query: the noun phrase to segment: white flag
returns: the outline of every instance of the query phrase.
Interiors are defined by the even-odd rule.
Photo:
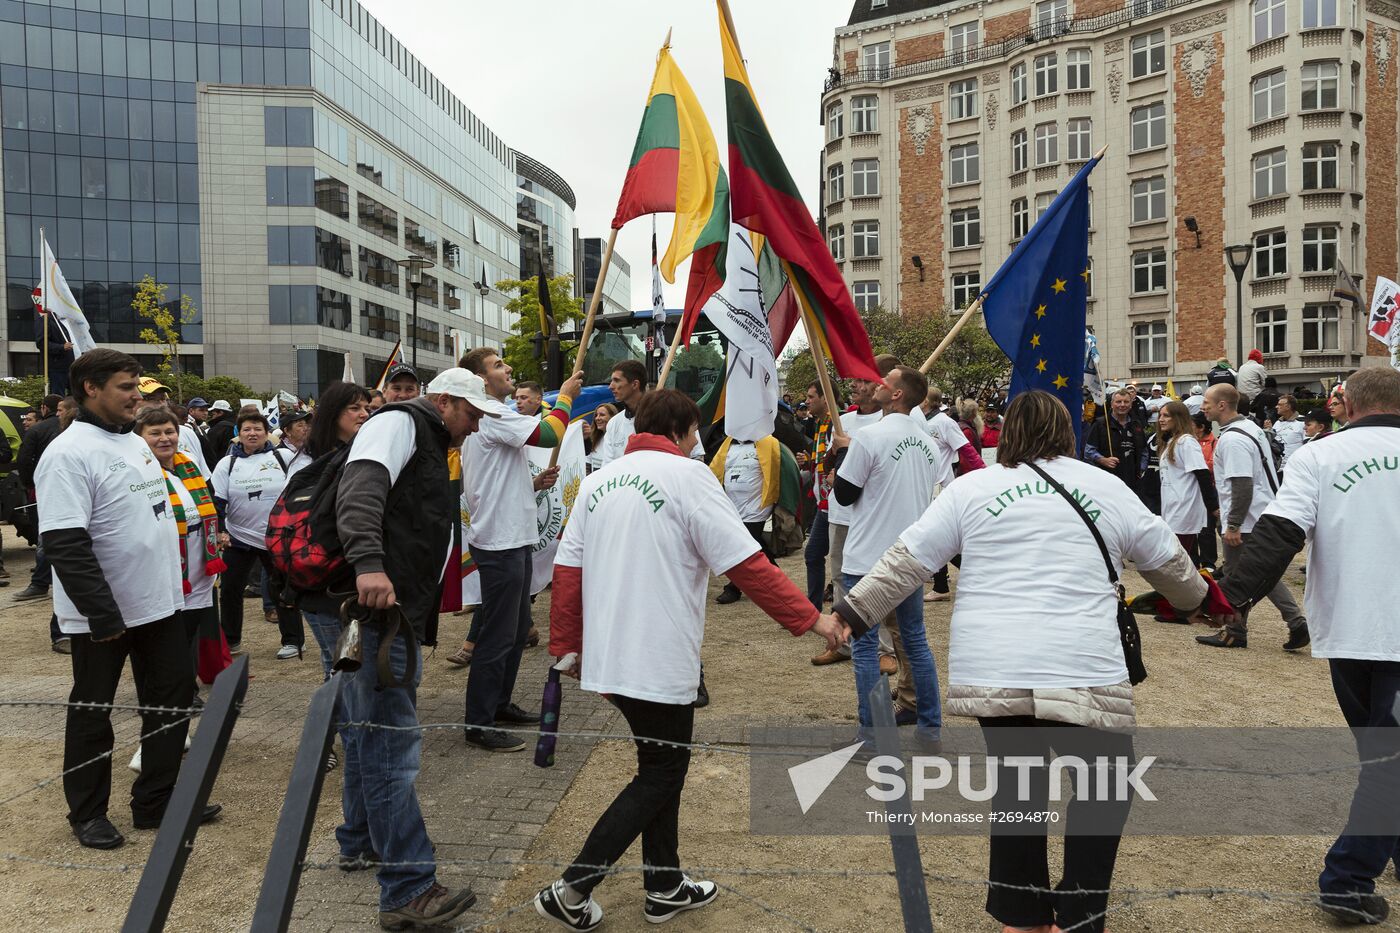
[[[41,293],[44,310],[55,315],[69,335],[75,357],[96,348],[87,319],[74,297],[45,238],[41,238]]]
[[[351,384],[357,384],[352,363],[352,355],[349,351],[344,354],[344,365],[342,381]]]
[[[731,225],[728,253],[728,270],[723,287],[704,305],[704,313],[729,343],[725,395],[725,432],[736,440],[757,441],[772,434],[777,410],[778,380],[772,338],[758,273],[756,253],[748,231],[737,225]]]
[[[1397,308],[1397,294],[1400,290],[1400,285],[1386,277],[1377,277],[1373,294],[1368,324],[1368,332],[1379,341],[1388,347],[1393,347],[1400,338],[1400,322],[1396,322]]]
[[[657,245],[655,223],[655,215],[653,215],[652,260],[652,296],[653,318],[654,323],[659,326],[664,325],[666,321],[666,312],[662,287],[662,278],[657,259]],[[657,350],[661,349],[658,345]]]

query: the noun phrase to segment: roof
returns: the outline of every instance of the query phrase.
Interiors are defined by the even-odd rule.
[[[576,199],[573,191],[566,181],[549,167],[523,153],[516,150],[516,173],[539,184],[562,198],[572,211],[577,209]]]
[[[893,17],[900,17],[951,4],[956,0],[886,0],[883,4],[875,5],[875,0],[855,0],[847,26],[865,22]]]

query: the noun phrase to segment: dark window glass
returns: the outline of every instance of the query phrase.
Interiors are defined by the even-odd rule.
[[[287,166],[266,166],[266,201],[267,205],[284,206],[288,205],[287,182]]]
[[[264,108],[265,124],[265,146],[286,146],[286,108],[269,106]]]
[[[359,331],[361,335],[386,340],[397,340],[399,336],[399,310],[361,299],[359,317]]]
[[[280,285],[270,285],[269,290],[269,323],[275,325],[284,325],[290,323],[290,319],[288,286]]]
[[[349,189],[347,185],[332,176],[317,173],[311,168],[295,170],[306,174],[306,188],[309,198],[314,186],[314,202],[318,208],[342,219],[349,219]]]
[[[323,268],[347,277],[353,273],[349,240],[324,230],[317,228],[315,232],[316,245],[319,265]]]
[[[152,102],[148,100],[130,99],[128,103],[130,116],[129,131],[130,138],[137,140],[152,140]]]
[[[394,243],[398,243],[398,217],[397,212],[360,193],[357,198],[357,220],[359,227]]]
[[[196,276],[198,272],[197,265],[200,261],[199,232],[198,224],[181,223],[180,228],[180,262],[186,264],[196,264],[195,272]]]
[[[198,204],[198,174],[197,165],[190,163],[179,163],[177,167],[177,194],[179,202],[191,204]]]
[[[420,285],[416,291],[419,301],[432,307],[438,307],[439,284],[437,279],[431,275],[424,273]]]
[[[176,142],[175,119],[175,104],[170,101],[153,101],[151,105],[152,109],[153,139],[162,142]]]
[[[121,98],[108,97],[103,99],[104,111],[104,127],[106,135],[110,137],[126,137],[128,133],[128,113],[127,102]]]
[[[92,95],[84,94],[79,96],[79,130],[84,136],[93,137],[103,137],[103,98]]]
[[[82,194],[83,198],[105,198],[107,194],[105,160],[98,158],[86,157],[81,160]]]
[[[0,119],[4,128],[23,130],[28,129],[28,96],[26,88],[7,85],[0,89]]]
[[[308,226],[295,226],[287,228],[288,254],[288,265],[312,266],[316,264],[317,248],[316,228]]]
[[[54,131],[60,133],[75,134],[79,132],[79,108],[77,95],[72,93],[56,92],[54,96]]]
[[[313,127],[312,108],[306,107],[286,107],[286,146],[313,146]]]
[[[154,188],[153,163],[144,161],[134,161],[130,163],[131,177],[131,197],[132,201],[147,202],[154,200]]]
[[[132,259],[131,250],[131,234],[130,225],[124,221],[108,221],[106,225],[109,255],[109,259],[114,262],[128,262]]]
[[[62,196],[73,197],[80,189],[81,182],[80,159],[75,156],[60,155],[56,157],[55,162],[57,170],[56,181],[57,189],[56,193]]]
[[[29,129],[38,132],[52,132],[54,128],[53,115],[53,93],[49,91],[30,88],[28,93],[29,99]]]
[[[131,225],[132,261],[138,264],[147,264],[155,262],[155,224],[148,222],[133,221]]]
[[[55,193],[56,175],[56,167],[53,155],[35,152],[30,152],[30,192],[35,195],[51,196]]]
[[[436,260],[437,256],[438,237],[435,233],[410,219],[405,218],[404,225],[404,246],[413,254]]]
[[[349,295],[324,287],[317,287],[317,323],[321,326],[343,331],[349,331],[351,327],[351,307]]]
[[[267,230],[268,250],[268,265],[286,265],[290,264],[287,233],[289,229],[285,226],[269,226]]]
[[[128,200],[130,196],[130,175],[128,163],[124,160],[106,159],[107,193],[108,198],[119,200]]]
[[[361,246],[359,250],[359,280],[394,293],[399,294],[399,267],[394,260]]]
[[[177,198],[176,167],[174,163],[157,162],[154,166],[155,192],[155,200],[160,203],[175,203]]]
[[[179,225],[172,223],[157,223],[156,228],[156,241],[157,261],[162,263],[173,262],[178,262],[180,257],[179,236]]]
[[[4,188],[7,193],[28,194],[30,189],[29,153],[24,151],[12,151],[5,154],[3,162],[4,178]]]

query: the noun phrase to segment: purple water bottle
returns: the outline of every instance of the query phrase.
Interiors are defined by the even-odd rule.
[[[577,662],[577,654],[570,653],[549,669],[542,699],[539,732],[533,764],[542,768],[552,767],[555,762],[555,752],[559,719],[562,703],[561,671],[567,669]]]

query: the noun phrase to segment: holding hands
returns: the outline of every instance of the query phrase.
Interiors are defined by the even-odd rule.
[[[828,650],[833,650],[848,643],[851,635],[851,628],[836,614],[820,614],[817,621],[810,630],[826,640]]]

